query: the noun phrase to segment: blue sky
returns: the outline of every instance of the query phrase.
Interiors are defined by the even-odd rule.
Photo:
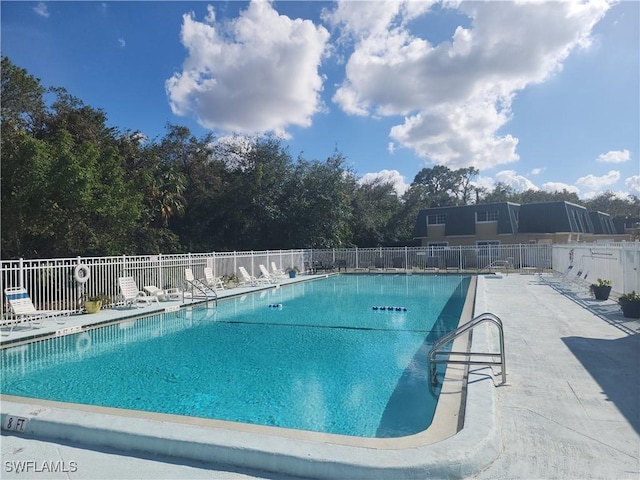
[[[640,194],[640,2],[589,0],[578,2],[436,2],[430,1],[264,2],[0,2],[2,54],[40,79],[44,86],[62,86],[89,105],[106,111],[110,125],[160,138],[168,122],[187,126],[198,136],[212,130],[221,142],[267,133],[280,136],[294,158],[323,159],[339,150],[362,181],[387,178],[402,192],[421,168],[441,164],[453,169],[472,165],[481,171],[477,183],[490,188],[499,180],[519,190],[530,188],[550,191],[567,188],[586,200],[608,189],[621,195]]]

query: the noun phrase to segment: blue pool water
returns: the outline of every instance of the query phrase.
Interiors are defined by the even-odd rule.
[[[202,307],[166,313],[2,350],[2,393],[50,400],[192,416],[365,437],[397,437],[417,433],[430,426],[437,401],[429,390],[426,354],[432,341],[457,326],[469,283],[469,276],[344,275],[298,284],[221,301],[216,309]]]

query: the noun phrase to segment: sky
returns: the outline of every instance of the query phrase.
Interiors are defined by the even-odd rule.
[[[595,0],[542,2],[538,1],[359,1],[91,2],[33,2],[1,0],[1,54],[36,77],[47,87],[63,87],[88,105],[105,111],[109,125],[160,140],[169,124],[186,126],[198,137],[212,131],[219,142],[236,142],[263,135],[280,137],[294,159],[323,160],[339,151],[361,181],[389,180],[402,194],[422,168],[444,165],[451,169],[473,166],[481,171],[475,183],[490,189],[499,181],[521,191],[529,189],[551,191],[566,189],[587,200],[607,190],[622,196],[640,194],[640,2]]]

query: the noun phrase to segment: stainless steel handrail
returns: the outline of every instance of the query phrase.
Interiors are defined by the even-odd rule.
[[[213,299],[215,302],[216,307],[218,300],[217,292],[200,281],[196,279],[194,281],[186,280],[185,278],[185,284],[191,287],[191,297],[192,303],[196,297],[194,293],[194,289],[196,289],[203,295],[208,305],[210,298],[210,293],[213,294]],[[183,304],[185,299],[184,292],[188,289],[183,289]]]
[[[513,263],[512,259],[508,259],[504,260],[500,259],[499,260],[495,260],[488,265],[485,266],[478,270],[478,274],[485,272],[489,273],[493,273],[492,270],[496,267],[501,267],[505,269],[507,276],[509,273],[509,269],[512,267]]]
[[[475,317],[465,324],[458,327],[437,340],[433,345],[428,354],[428,359],[431,382],[432,386],[438,385],[437,372],[437,364],[485,365],[489,366],[496,365],[501,365],[502,385],[506,383],[506,362],[504,348],[504,339],[503,324],[500,318],[491,313],[484,313]],[[484,322],[490,322],[497,326],[499,333],[500,351],[496,353],[472,352],[461,352],[441,350],[442,347]],[[470,360],[471,357],[475,358],[480,357],[490,357],[494,359],[490,360]],[[470,357],[466,359],[452,359],[451,356],[457,356]],[[437,358],[442,355],[448,358]],[[495,360],[495,357],[500,357],[499,361]]]

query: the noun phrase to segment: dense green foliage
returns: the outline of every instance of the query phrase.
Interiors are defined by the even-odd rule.
[[[168,125],[162,139],[147,139],[138,132],[122,132],[108,126],[105,112],[86,105],[61,88],[46,89],[36,79],[4,57],[2,61],[1,150],[1,244],[2,258],[106,255],[328,247],[411,245],[415,219],[420,208],[506,200],[518,202],[565,200],[581,203],[574,193],[515,192],[500,184],[490,193],[474,187],[472,180],[479,172],[472,167],[455,170],[442,166],[421,169],[408,191],[400,197],[390,183],[361,184],[338,151],[323,161],[292,157],[278,139],[261,138],[244,145],[216,141],[211,134],[196,139],[186,127]],[[638,211],[638,198],[626,202],[607,192],[588,203],[596,209],[625,217]]]

